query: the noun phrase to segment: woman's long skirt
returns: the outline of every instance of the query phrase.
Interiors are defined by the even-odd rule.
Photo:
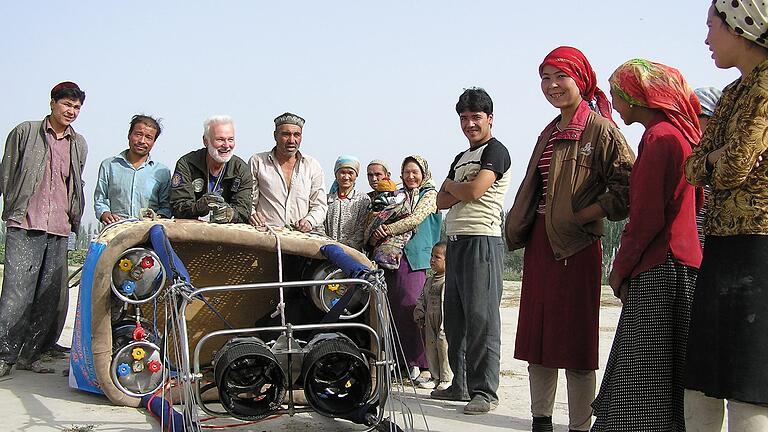
[[[703,392],[707,396],[724,399],[731,399],[754,404],[768,404],[768,235],[708,236],[706,238],[702,265],[694,296],[688,350],[688,363],[686,373],[686,388]]]
[[[385,278],[387,285],[387,294],[392,312],[393,319],[400,339],[405,357],[405,365],[410,366],[416,366],[422,369],[428,369],[428,363],[425,352],[424,339],[421,330],[416,323],[413,316],[415,305],[422,291],[426,278],[426,270],[412,270],[404,254],[397,270],[385,270]],[[398,351],[397,357],[402,362],[401,355]]]
[[[599,240],[564,260],[556,260],[547,235],[544,216],[538,214],[532,230],[531,239],[525,249],[522,288],[514,357],[549,368],[560,368],[582,370],[594,370],[598,369],[599,316],[602,250]]]
[[[638,431],[685,432],[684,409],[683,405],[685,361],[692,299],[698,270],[678,263],[669,253],[665,262],[639,274],[630,280],[628,296],[621,313],[599,394],[592,405],[596,419],[591,431]]]

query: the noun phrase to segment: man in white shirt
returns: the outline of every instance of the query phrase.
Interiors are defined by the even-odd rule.
[[[302,131],[305,120],[299,116],[291,113],[284,113],[274,120],[275,125],[274,138],[276,143],[272,150],[253,155],[250,160],[250,167],[253,178],[253,189],[250,223],[258,228],[269,226],[278,227],[289,226],[304,232],[312,231],[322,225],[326,217],[327,205],[323,172],[318,160],[303,154],[299,150],[302,139]]]

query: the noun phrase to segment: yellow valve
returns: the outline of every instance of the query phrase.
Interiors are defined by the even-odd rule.
[[[145,353],[144,349],[140,347],[137,347],[132,350],[132,357],[137,361],[141,360],[145,357]]]
[[[340,284],[328,284],[327,286],[329,291],[335,292],[339,290],[340,288]]]
[[[133,266],[133,264],[131,260],[126,258],[120,260],[119,265],[120,270],[127,272],[130,271]]]
[[[351,380],[348,380],[345,384],[345,388],[350,388],[353,384],[353,380],[349,379]]]

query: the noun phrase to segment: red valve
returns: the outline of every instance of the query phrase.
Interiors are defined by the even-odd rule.
[[[161,364],[159,361],[155,360],[151,360],[147,365],[148,370],[154,373],[159,372],[161,369]]]
[[[137,321],[136,326],[133,331],[132,333],[132,337],[134,341],[142,341],[146,336],[146,331],[141,326],[140,322]]]
[[[141,260],[140,264],[142,268],[147,269],[151,268],[154,264],[154,259],[150,256],[146,256]]]

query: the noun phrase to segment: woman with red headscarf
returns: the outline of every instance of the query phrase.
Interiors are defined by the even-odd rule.
[[[578,49],[561,46],[547,55],[539,69],[544,97],[561,112],[542,132],[535,146],[525,176],[506,219],[505,232],[508,247],[512,250],[525,247],[521,300],[514,357],[528,362],[534,431],[552,431],[552,415],[559,368],[567,371],[570,431],[587,431],[590,426],[592,412],[590,407],[595,391],[595,371],[598,367],[598,329],[602,255],[600,237],[603,233],[603,219],[623,220],[628,214],[628,183],[634,155],[611,118],[611,107],[603,92],[596,85],[597,81],[591,65]]]
[[[609,79],[614,107],[627,125],[638,122],[645,127],[630,181],[630,213],[608,281],[623,306],[599,394],[593,404],[596,420],[592,431],[633,431],[684,432],[683,383],[691,303],[698,269],[702,256],[695,219],[697,203],[696,190],[684,178],[684,162],[701,136],[698,119],[701,109],[698,99],[679,71],[671,67],[641,59],[633,59],[620,66]]]

